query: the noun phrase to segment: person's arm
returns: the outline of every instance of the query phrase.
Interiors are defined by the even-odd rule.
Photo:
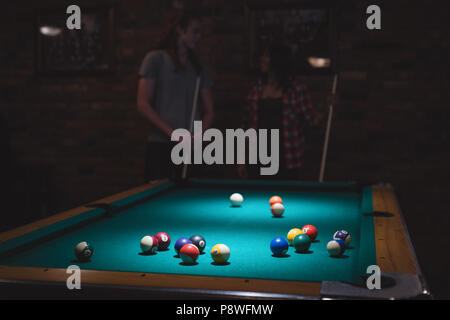
[[[170,137],[172,133],[173,128],[164,121],[157,113],[154,109],[151,104],[154,94],[155,84],[155,80],[150,78],[140,78],[138,84],[137,100],[137,104],[138,112],[148,120],[153,125],[159,129]]]
[[[202,115],[203,131],[204,131],[211,127],[214,120],[214,105],[213,101],[212,90],[209,88],[205,88],[201,90],[201,96],[203,104],[203,117]]]

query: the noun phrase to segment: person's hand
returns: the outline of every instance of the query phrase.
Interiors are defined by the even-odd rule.
[[[238,177],[242,179],[246,179],[248,178],[248,174],[246,166],[243,164],[237,164],[237,169]]]

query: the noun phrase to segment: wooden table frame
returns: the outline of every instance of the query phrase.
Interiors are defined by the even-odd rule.
[[[149,273],[86,270],[81,270],[82,287],[99,286],[141,291],[143,297],[160,298],[186,297],[231,298],[267,298],[296,299],[300,298],[315,299],[324,297],[321,291],[323,283],[220,277]],[[431,296],[424,280],[399,206],[393,188],[389,185],[378,185],[372,187],[376,249],[376,260],[377,264],[383,272],[417,275],[420,280],[422,291],[419,296]],[[12,286],[24,284],[44,285],[64,287],[63,290],[70,292],[66,287],[67,274],[65,269],[57,268],[21,267],[0,265],[0,284],[6,284]],[[0,234],[0,243],[53,224],[76,216],[92,209],[86,206],[81,206]],[[94,202],[111,203],[164,184],[168,180],[161,180],[152,182]],[[416,295],[408,298],[417,298]]]

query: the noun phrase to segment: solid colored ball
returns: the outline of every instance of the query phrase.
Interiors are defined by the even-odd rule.
[[[182,247],[186,244],[192,244],[192,241],[190,239],[183,237],[177,240],[175,244],[175,249],[178,255]]]
[[[282,203],[282,198],[278,196],[272,196],[269,200],[269,202],[271,206],[276,203]]]
[[[226,263],[230,256],[230,248],[224,244],[217,244],[212,248],[211,252],[211,256],[215,263],[222,264]]]
[[[157,238],[158,242],[158,250],[166,250],[169,246],[171,241],[170,237],[167,233],[163,232],[159,232],[154,236]]]
[[[304,226],[303,226],[302,230],[304,234],[308,235],[312,242],[313,241],[317,238],[318,232],[316,228],[312,225],[306,225]]]
[[[309,247],[310,249],[311,242],[310,238],[306,235],[304,234],[300,234],[296,236],[293,241],[293,245],[296,250],[296,251],[301,252],[308,251]]]
[[[155,237],[150,235],[148,236],[144,236],[141,240],[140,244],[141,250],[145,253],[155,253],[158,248],[158,239]]]
[[[351,241],[351,237],[349,233],[350,232],[348,232],[344,230],[339,230],[338,232],[337,230],[333,236],[334,239],[339,239],[343,240],[346,246],[347,247],[348,247]]]
[[[282,216],[284,212],[284,208],[283,204],[279,203],[274,203],[271,207],[271,211],[274,216],[276,217],[280,217]]]
[[[94,252],[94,250],[93,246],[89,243],[85,241],[78,243],[75,248],[75,255],[79,261],[88,261],[92,256]]]
[[[274,255],[279,256],[285,255],[287,253],[289,246],[289,244],[287,240],[281,237],[277,237],[272,240],[270,244],[271,251],[272,251]]]
[[[185,244],[180,250],[180,256],[183,262],[189,264],[194,264],[196,261],[200,253],[198,248],[193,244]]]
[[[230,197],[230,201],[233,207],[234,206],[240,206],[242,204],[243,200],[243,196],[241,194],[237,193],[233,193]]]
[[[332,239],[328,242],[327,247],[327,249],[331,257],[332,256],[339,256],[343,254],[345,250],[345,242],[339,239]]]
[[[290,245],[292,245],[292,242],[295,237],[300,234],[303,234],[303,231],[301,229],[297,228],[294,228],[290,230],[287,235],[287,239]]]
[[[191,242],[198,248],[200,252],[203,252],[206,246],[206,242],[204,238],[202,236],[198,235],[194,235],[190,237]]]

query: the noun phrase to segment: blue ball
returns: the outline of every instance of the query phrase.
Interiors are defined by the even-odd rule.
[[[271,251],[272,251],[274,255],[279,256],[285,255],[287,252],[289,247],[289,243],[288,242],[285,238],[279,237],[277,237],[272,240],[270,244]]]
[[[339,230],[338,232],[337,230],[333,236],[334,239],[339,239],[343,241],[344,241],[346,247],[348,247],[350,243],[351,239],[350,233],[344,230]]]
[[[186,244],[192,244],[192,241],[188,238],[182,237],[177,240],[175,244],[175,249],[178,255],[182,247]]]
[[[339,256],[343,254],[345,250],[345,244],[343,240],[339,239],[332,239],[328,242],[327,247],[327,249],[331,257],[332,256]]]

